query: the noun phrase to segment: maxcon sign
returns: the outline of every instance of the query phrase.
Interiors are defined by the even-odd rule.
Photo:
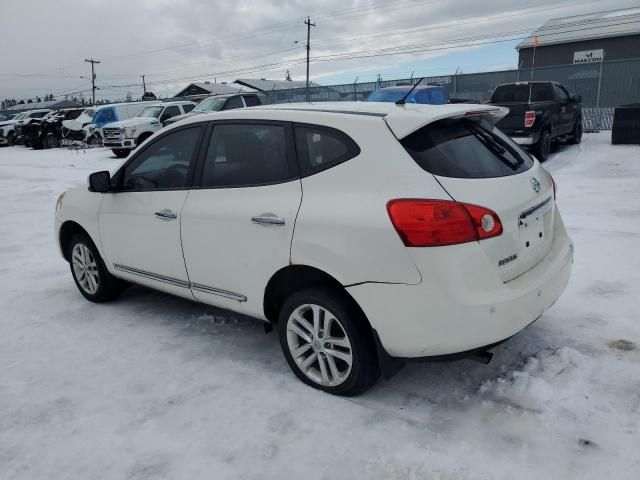
[[[599,63],[603,61],[604,55],[604,49],[595,49],[597,50],[579,51],[574,52],[573,64],[580,64]]]

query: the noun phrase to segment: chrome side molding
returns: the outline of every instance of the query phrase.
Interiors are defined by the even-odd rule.
[[[186,281],[154,273],[139,269],[118,264],[113,264],[114,268],[120,271],[169,284],[183,288],[190,289],[204,293],[216,295],[235,300],[239,302],[247,302],[247,297],[241,294],[236,293],[216,288],[201,284],[193,283]]]

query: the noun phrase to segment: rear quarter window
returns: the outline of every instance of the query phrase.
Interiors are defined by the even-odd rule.
[[[498,129],[469,119],[445,119],[430,124],[420,129],[401,140],[401,144],[421,168],[435,175],[456,178],[486,178],[501,177],[521,173],[531,168],[533,164],[531,157]]]
[[[295,134],[296,148],[300,164],[300,171],[302,176],[309,176],[335,166],[359,155],[360,149],[356,143],[347,135],[340,131],[328,127],[312,126],[307,125],[303,126],[299,125],[295,127]]]

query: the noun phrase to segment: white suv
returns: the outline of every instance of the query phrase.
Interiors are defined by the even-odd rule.
[[[339,103],[273,105],[198,116],[165,129],[151,137],[113,175],[100,171],[89,176],[89,186],[68,190],[56,203],[55,236],[81,294],[93,302],[112,300],[128,281],[261,319],[277,327],[283,352],[294,373],[305,383],[335,394],[350,395],[365,391],[382,374],[388,377],[406,361],[483,351],[526,328],[559,298],[570,276],[574,250],[555,203],[555,183],[542,166],[492,125],[507,112],[502,108],[477,105],[405,105],[345,102]]]
[[[162,128],[165,122],[171,118],[185,114],[193,110],[196,104],[189,101],[175,101],[171,102],[160,102],[146,106],[132,118],[110,123],[102,128],[103,146],[111,148],[114,154],[120,158],[125,158],[129,153],[153,134]]]

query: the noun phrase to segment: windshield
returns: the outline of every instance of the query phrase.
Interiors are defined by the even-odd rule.
[[[12,120],[19,120],[25,117],[26,115],[27,114],[23,112],[24,113],[17,114],[14,118],[13,116]]]
[[[164,107],[160,105],[156,106],[150,106],[146,107],[139,112],[136,116],[141,117],[158,118],[163,110]]]
[[[82,113],[82,115],[84,115],[92,119],[95,115],[95,110],[90,108],[89,109],[85,109]]]
[[[431,104],[444,104],[448,103],[448,98],[443,88],[423,88],[414,90],[406,100],[406,103]],[[367,99],[367,101],[374,102],[395,102],[401,99],[410,90],[407,88],[386,88],[372,92]]]
[[[211,97],[206,99],[201,102],[195,107],[193,111],[198,112],[215,112],[221,110],[227,98],[221,98]]]
[[[510,84],[498,86],[493,93],[491,100],[492,103],[529,103],[530,87],[531,89],[530,102],[553,101],[553,92],[552,85],[547,83],[521,83],[519,84]]]

